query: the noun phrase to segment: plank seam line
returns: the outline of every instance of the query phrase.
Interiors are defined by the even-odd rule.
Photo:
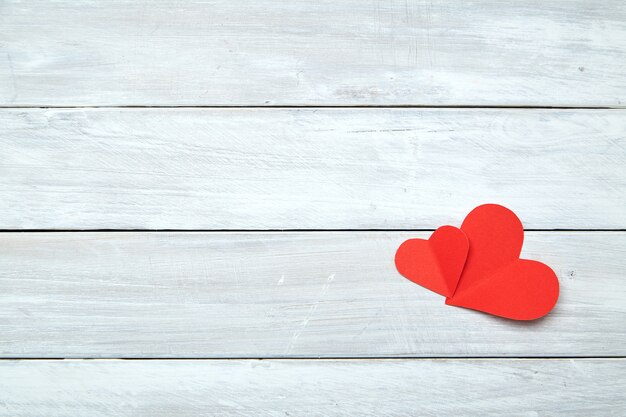
[[[76,105],[72,106],[68,105],[0,105],[0,109],[103,109],[301,109],[408,109],[518,109],[522,110],[527,109],[531,110],[535,109],[552,110],[626,110],[626,106],[563,106],[503,105],[465,105],[461,104],[453,105],[421,105],[403,104],[383,105],[353,104],[351,105]]]
[[[152,233],[264,233],[275,232],[296,233],[309,232],[313,233],[320,232],[390,232],[432,232],[436,229],[377,229],[372,229],[0,229],[0,233],[127,233],[131,232]],[[523,231],[528,232],[612,232],[618,233],[626,232],[626,229],[540,229],[530,228]]]
[[[121,361],[243,361],[247,360],[270,361],[309,361],[313,360],[326,361],[340,361],[386,360],[395,361],[410,360],[414,361],[427,360],[459,360],[463,361],[482,360],[584,360],[592,359],[607,360],[625,360],[626,356],[517,356],[513,357],[501,356],[450,356],[398,357],[378,356],[366,357],[368,356],[344,357],[337,357],[230,357],[226,358],[214,357],[127,357],[120,358],[92,357],[43,357],[39,358],[23,357],[4,357],[0,358],[0,362],[5,361],[60,361],[67,360],[106,361],[110,360]]]

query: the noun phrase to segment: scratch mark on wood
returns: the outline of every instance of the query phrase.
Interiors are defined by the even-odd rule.
[[[298,339],[309,323],[319,305],[322,301],[335,278],[335,274],[333,273],[328,277],[326,282],[323,286],[321,290],[317,300],[311,306],[308,312],[303,320],[300,328],[294,333],[286,350],[286,354],[290,354],[292,350],[295,343]]]

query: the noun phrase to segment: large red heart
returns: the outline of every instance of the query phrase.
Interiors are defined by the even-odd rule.
[[[408,279],[428,289],[446,297],[453,296],[465,263],[469,247],[468,239],[460,229],[452,226],[442,226],[435,231],[428,240],[420,239],[410,239],[402,243],[396,252],[395,261],[397,270]]]
[[[446,299],[446,304],[478,310],[499,316],[517,320],[530,320],[545,316],[554,306],[559,296],[559,283],[554,271],[544,264],[536,261],[519,259],[524,235],[523,226],[515,214],[507,208],[493,204],[487,204],[478,207],[468,214],[461,227],[469,240],[469,253],[456,290],[452,296]]]

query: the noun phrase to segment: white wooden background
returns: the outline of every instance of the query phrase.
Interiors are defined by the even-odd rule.
[[[69,1],[0,0],[0,416],[91,416],[336,415],[621,416],[626,414],[626,7],[624,1],[544,0],[451,2],[441,0]],[[552,265],[560,279],[561,297],[552,314],[535,322],[514,322],[442,304],[443,299],[402,278],[392,265],[395,248],[408,237],[425,237],[440,224],[459,224],[470,209],[486,201],[503,204],[518,212],[527,230],[523,255]]]

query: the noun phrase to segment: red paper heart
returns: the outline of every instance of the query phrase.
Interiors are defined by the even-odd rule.
[[[397,270],[408,279],[428,289],[446,297],[452,296],[456,288],[468,254],[469,244],[466,235],[458,228],[451,226],[442,226],[433,233],[428,240],[420,239],[410,239],[402,243],[396,252],[395,261]]]
[[[461,227],[469,240],[470,248],[462,274],[453,296],[446,299],[446,304],[478,310],[499,316],[517,320],[530,320],[545,316],[554,306],[559,296],[559,284],[555,272],[545,264],[535,261],[519,259],[522,247],[524,231],[521,222],[513,212],[504,207],[492,203],[477,207],[468,214]]]

